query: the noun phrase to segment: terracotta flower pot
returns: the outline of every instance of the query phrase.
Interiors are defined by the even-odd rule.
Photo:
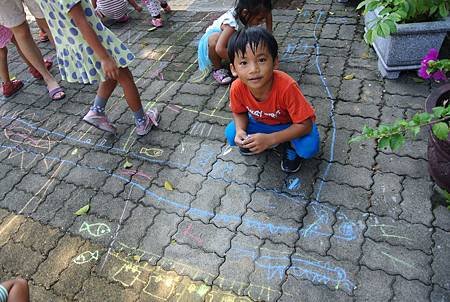
[[[429,172],[436,184],[440,187],[450,192],[450,134],[447,138],[447,140],[440,140],[431,132],[431,126],[429,130],[428,155]],[[443,105],[444,100],[450,99],[450,83],[441,86],[433,91],[428,97],[426,101],[426,111],[432,114],[432,108]]]

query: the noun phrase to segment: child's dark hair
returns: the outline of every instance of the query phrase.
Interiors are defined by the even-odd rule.
[[[236,0],[234,13],[237,18],[245,25],[247,25],[250,19],[254,16],[258,15],[261,11],[271,12],[272,6],[271,0]],[[248,12],[246,16],[243,16],[242,13],[244,9]]]
[[[259,45],[265,45],[271,55],[273,60],[278,56],[278,45],[276,40],[272,34],[265,29],[261,27],[250,27],[241,29],[234,33],[230,39],[227,46],[228,56],[231,64],[234,64],[235,55],[239,53],[244,54],[246,53],[247,44],[248,46],[249,44],[254,54]]]

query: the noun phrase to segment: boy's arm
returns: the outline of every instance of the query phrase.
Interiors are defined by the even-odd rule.
[[[269,12],[267,16],[266,17],[266,28],[271,34],[273,31],[273,27],[272,12]]]
[[[119,70],[116,63],[108,53],[99,40],[96,33],[91,26],[86,17],[83,9],[80,3],[78,3],[72,7],[69,12],[70,17],[73,19],[77,27],[81,33],[84,39],[94,52],[95,56],[101,61],[102,67],[106,77],[110,79],[117,79],[119,74]]]
[[[248,116],[247,113],[233,113],[234,122],[235,122],[236,131],[235,142],[239,147],[243,147],[243,142],[247,137]]]
[[[133,6],[136,11],[140,12],[142,11],[142,7],[140,5],[139,6],[135,0],[128,0],[129,3],[131,3],[129,4]]]
[[[312,128],[312,122],[310,118],[301,123],[293,124],[284,130],[268,134],[261,133],[253,134],[245,140],[242,145],[243,148],[249,148],[252,152],[256,153],[260,153],[264,151],[274,145],[284,143],[303,136],[311,132]]]

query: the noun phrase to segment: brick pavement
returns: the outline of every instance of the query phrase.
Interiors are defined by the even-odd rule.
[[[14,50],[10,51],[11,73],[26,82],[25,88],[13,98],[0,100],[0,279],[21,276],[29,280],[32,301],[416,301],[450,301],[450,213],[442,205],[430,203],[434,189],[426,168],[426,134],[396,153],[377,150],[372,142],[348,145],[347,140],[365,124],[375,125],[412,114],[423,107],[424,100],[431,88],[430,83],[415,83],[413,73],[405,73],[396,81],[383,80],[377,75],[375,54],[362,42],[363,22],[352,7],[329,0],[275,1],[274,32],[280,46],[281,68],[298,80],[304,93],[315,107],[323,143],[320,155],[304,164],[299,173],[287,175],[279,170],[280,155],[277,151],[245,158],[225,145],[223,131],[231,116],[228,107],[228,89],[217,85],[208,77],[204,79],[196,72],[196,43],[207,26],[219,13],[201,3],[177,2],[163,29],[150,32],[143,13],[122,27],[111,27],[137,55],[132,70],[147,107],[156,106],[162,113],[160,128],[137,140],[133,132],[133,119],[118,89],[108,104],[109,117],[119,128],[119,137],[110,137],[80,122],[95,93],[95,87],[64,83],[67,96],[63,101],[50,102],[41,83],[30,78]],[[92,206],[88,215],[77,217],[73,213],[88,203]],[[211,7],[226,7],[231,1],[215,1]],[[49,45],[40,45],[44,53],[54,55]],[[173,183],[173,192],[163,188],[166,181]],[[343,76],[354,73],[354,80],[344,80]],[[124,162],[131,162],[133,166],[125,170]]]

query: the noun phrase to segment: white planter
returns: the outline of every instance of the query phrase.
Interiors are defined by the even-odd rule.
[[[450,32],[450,17],[441,21],[401,24],[397,25],[397,32],[386,38],[379,37],[374,41],[373,46],[378,56],[378,67],[383,77],[391,79],[397,78],[402,70],[410,70],[419,69],[422,58],[427,54],[430,48],[440,49],[447,32]],[[376,12],[369,12],[365,17],[365,21],[366,27],[370,26],[370,21],[374,19]]]

